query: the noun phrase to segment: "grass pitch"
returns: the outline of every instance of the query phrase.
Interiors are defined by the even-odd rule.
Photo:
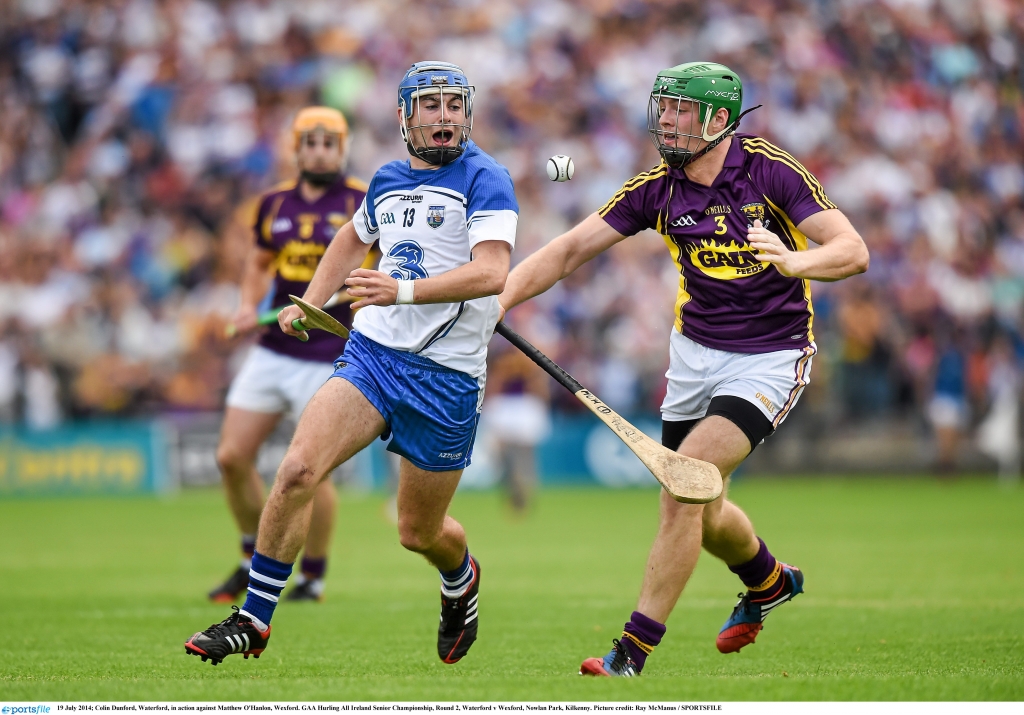
[[[186,637],[227,615],[227,608],[205,604],[204,593],[226,575],[236,558],[234,533],[220,493],[211,490],[165,499],[0,501],[0,698],[7,700],[488,700],[667,700],[826,699],[1022,700],[1024,691],[1024,490],[1000,491],[993,483],[859,480],[800,481],[753,479],[739,482],[731,494],[748,512],[775,554],[805,569],[807,593],[773,613],[756,644],[728,657],[715,651],[714,636],[730,612],[741,585],[723,565],[704,555],[641,679],[582,679],[575,674],[583,657],[605,654],[634,605],[647,552],[656,528],[657,495],[655,491],[546,490],[527,519],[510,519],[497,494],[459,494],[453,506],[483,567],[480,638],[469,656],[455,666],[442,665],[435,653],[438,577],[421,559],[400,549],[394,527],[382,518],[382,497],[343,496],[325,604],[282,604],[274,620],[275,635],[260,661],[231,657],[215,668],[183,653]]]

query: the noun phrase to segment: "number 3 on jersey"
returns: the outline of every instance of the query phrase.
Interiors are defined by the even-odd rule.
[[[424,251],[417,242],[407,240],[395,244],[388,252],[388,257],[394,259],[398,267],[390,273],[390,277],[400,280],[412,280],[428,277],[426,270],[422,266]]]

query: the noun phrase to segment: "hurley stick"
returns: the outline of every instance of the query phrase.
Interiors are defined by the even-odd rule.
[[[264,326],[276,324],[278,321],[278,314],[287,306],[281,306],[262,312],[258,315],[257,322],[257,326]],[[348,300],[340,291],[332,296],[323,307],[328,308],[338,304],[344,300]],[[234,323],[230,323],[225,326],[225,338],[233,338],[237,333],[237,328]]]
[[[614,411],[554,362],[503,322],[499,322],[494,330],[526,355],[581,401],[633,451],[670,495],[677,501],[688,503],[706,503],[717,499],[723,491],[723,480],[717,467],[713,464],[685,456],[670,450],[645,434]]]
[[[305,331],[309,329],[320,329],[346,339],[349,337],[349,330],[342,324],[329,314],[296,296],[289,294],[289,299],[305,313],[305,318],[292,321],[292,327],[297,330]]]

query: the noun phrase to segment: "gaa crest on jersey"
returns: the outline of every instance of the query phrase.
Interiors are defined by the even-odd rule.
[[[753,226],[754,220],[760,220],[764,226],[765,222],[765,205],[762,203],[750,203],[742,206],[741,208],[747,219],[748,223],[748,227]]]
[[[445,218],[445,206],[441,205],[433,205],[428,207],[427,217],[426,219],[427,225],[433,229],[436,229],[443,225]]]

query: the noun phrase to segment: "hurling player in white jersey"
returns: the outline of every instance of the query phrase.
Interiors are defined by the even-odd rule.
[[[390,163],[378,170],[354,219],[339,230],[322,259],[303,299],[320,307],[344,284],[356,300],[353,330],[333,377],[317,392],[302,415],[261,516],[246,601],[242,610],[186,641],[186,651],[217,663],[230,653],[261,654],[269,639],[271,615],[308,530],[314,491],[332,470],[379,437],[391,440],[387,448],[401,456],[397,502],[399,537],[404,548],[420,553],[440,571],[442,608],[437,642],[440,659],[453,664],[465,655],[476,638],[480,565],[469,553],[464,528],[447,514],[449,503],[471,456],[483,394],[487,346],[499,314],[497,295],[504,288],[514,242],[519,208],[508,171],[470,141],[474,91],[459,66],[433,61],[415,63],[404,76],[398,90],[397,118],[411,158]],[[378,271],[359,268],[373,242],[378,240],[383,256]],[[282,311],[278,321],[285,334],[298,335],[291,322],[305,315],[295,306]]]

